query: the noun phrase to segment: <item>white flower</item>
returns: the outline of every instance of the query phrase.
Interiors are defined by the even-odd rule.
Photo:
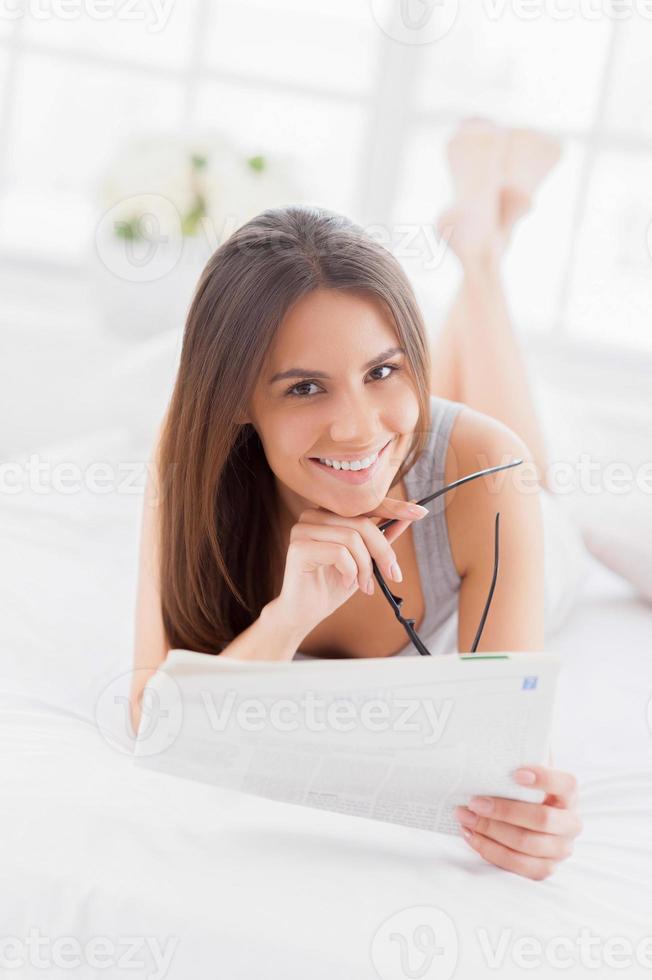
[[[217,131],[186,137],[162,134],[133,139],[120,153],[100,189],[104,209],[111,208],[113,218],[137,228],[138,219],[145,213],[153,216],[163,234],[178,235],[182,221],[185,234],[204,234],[210,249],[214,249],[238,227],[266,208],[297,202],[303,198],[303,191],[297,179],[293,157],[268,156],[262,149],[255,168],[249,163],[251,157]],[[171,204],[178,211],[179,223],[170,220]]]

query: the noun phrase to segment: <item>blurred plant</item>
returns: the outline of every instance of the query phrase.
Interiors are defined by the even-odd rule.
[[[246,155],[220,133],[187,137],[158,134],[132,140],[121,149],[100,187],[101,204],[111,212],[113,235],[128,242],[149,239],[152,234],[188,238],[205,234],[213,247],[247,220],[266,208],[296,202],[302,198],[302,190],[297,179],[292,158],[266,154]]]

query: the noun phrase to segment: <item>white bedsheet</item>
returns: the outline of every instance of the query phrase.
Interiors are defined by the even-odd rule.
[[[14,978],[137,977],[314,980],[421,977],[523,977],[517,954],[519,940],[565,940],[573,977],[648,976],[632,949],[629,970],[609,968],[607,937],[630,939],[634,946],[652,933],[652,608],[636,599],[626,584],[591,559],[585,590],[549,647],[563,654],[553,743],[554,763],[578,775],[584,828],[573,853],[548,880],[537,883],[487,864],[459,838],[265,800],[133,767],[131,758],[103,739],[94,724],[94,703],[110,681],[130,670],[140,508],[140,493],[82,493],[4,496],[0,503],[0,593],[3,597],[0,669],[0,754],[2,798],[0,806],[0,956],[26,955],[30,928],[48,941],[40,955],[55,960],[53,942],[69,936],[81,943],[103,937],[114,946],[106,970],[94,967],[6,970]],[[144,462],[164,404],[176,355],[174,344],[156,341],[128,359],[129,367],[101,389],[107,409],[100,413],[97,377],[78,405],[94,434],[72,439],[40,457],[63,461]],[[31,434],[47,416],[49,434],[59,431],[60,392],[77,391],[78,341],[65,346],[57,335],[57,391],[44,388],[20,431]],[[428,972],[422,969],[430,934],[417,926],[435,924],[439,952]],[[495,943],[507,943],[500,970],[483,953],[482,938]],[[582,963],[577,939],[598,939],[593,968]],[[146,960],[141,969],[126,969],[127,936],[141,942],[131,958]],[[151,949],[174,954],[169,968],[158,971]],[[560,975],[544,958],[542,968],[528,971],[535,977]],[[22,376],[34,367],[30,348]],[[401,943],[410,957],[401,968]],[[8,936],[24,943],[9,950]]]
[[[554,744],[555,764],[578,774],[584,828],[571,855],[548,880],[536,883],[483,862],[461,839],[251,797],[133,767],[130,757],[107,743],[83,712],[12,690],[3,696],[0,726],[3,802],[0,809],[1,919],[3,936],[27,937],[30,927],[49,939],[40,954],[54,962],[54,939],[108,937],[108,969],[44,970],[29,966],[9,974],[22,977],[134,977],[317,978],[523,977],[525,963],[542,960],[532,976],[559,976],[549,957],[570,958],[572,977],[648,976],[652,962],[652,927],[652,737],[646,713],[652,689],[652,610],[634,598],[625,584],[593,561],[583,595],[551,645],[566,657],[560,680]],[[128,971],[118,963],[127,953],[126,937],[136,937],[131,954],[144,965]],[[498,971],[482,944],[498,944],[502,937],[504,958]],[[419,972],[434,934],[440,950],[428,972]],[[172,954],[171,962],[158,967],[151,950]],[[430,922],[435,933],[414,930]],[[10,954],[29,956],[27,946]],[[583,954],[581,939],[593,946]],[[632,946],[614,945],[616,936]]]

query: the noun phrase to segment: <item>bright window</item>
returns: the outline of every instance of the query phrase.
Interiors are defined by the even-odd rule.
[[[458,4],[457,18],[445,35],[428,44],[397,43],[379,25],[376,0],[199,0],[137,6],[143,19],[122,19],[114,15],[101,19],[80,13],[94,6],[80,0],[75,17],[34,16],[28,3],[22,17],[0,16],[0,250],[16,260],[81,264],[98,221],[97,184],[125,138],[152,130],[221,129],[249,153],[292,154],[308,199],[346,213],[364,225],[415,226],[416,255],[401,256],[420,293],[445,307],[459,271],[450,254],[433,266],[432,225],[452,195],[443,151],[457,121],[467,115],[485,115],[505,125],[531,126],[560,136],[565,147],[561,162],[542,188],[533,214],[522,222],[505,270],[512,310],[522,329],[553,333],[559,338],[652,351],[652,232],[649,226],[649,152],[652,145],[652,20],[640,11],[644,4],[610,4],[575,0],[536,4],[486,0]]]

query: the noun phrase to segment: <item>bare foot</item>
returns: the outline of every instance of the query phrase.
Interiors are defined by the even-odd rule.
[[[474,117],[463,121],[446,149],[456,201],[439,217],[437,228],[439,236],[446,241],[464,264],[481,256],[502,254],[509,243],[514,226],[531,209],[535,191],[560,158],[562,145],[555,138],[533,130],[522,128],[505,129],[484,118]]]
[[[516,128],[508,130],[502,186],[500,197],[500,221],[502,248],[506,247],[510,239],[513,228],[517,221],[531,209],[535,191],[558,161],[561,155],[561,143],[555,138],[533,130]]]
[[[503,181],[503,185],[531,197],[544,178],[558,161],[561,155],[561,144],[556,138],[533,130],[515,128],[508,131],[507,148]]]
[[[506,146],[506,132],[490,121],[482,118],[471,118],[463,121],[446,148],[454,193],[454,203],[438,219],[438,233],[455,252],[463,263],[495,248],[499,237],[500,207],[500,191],[503,178]]]

